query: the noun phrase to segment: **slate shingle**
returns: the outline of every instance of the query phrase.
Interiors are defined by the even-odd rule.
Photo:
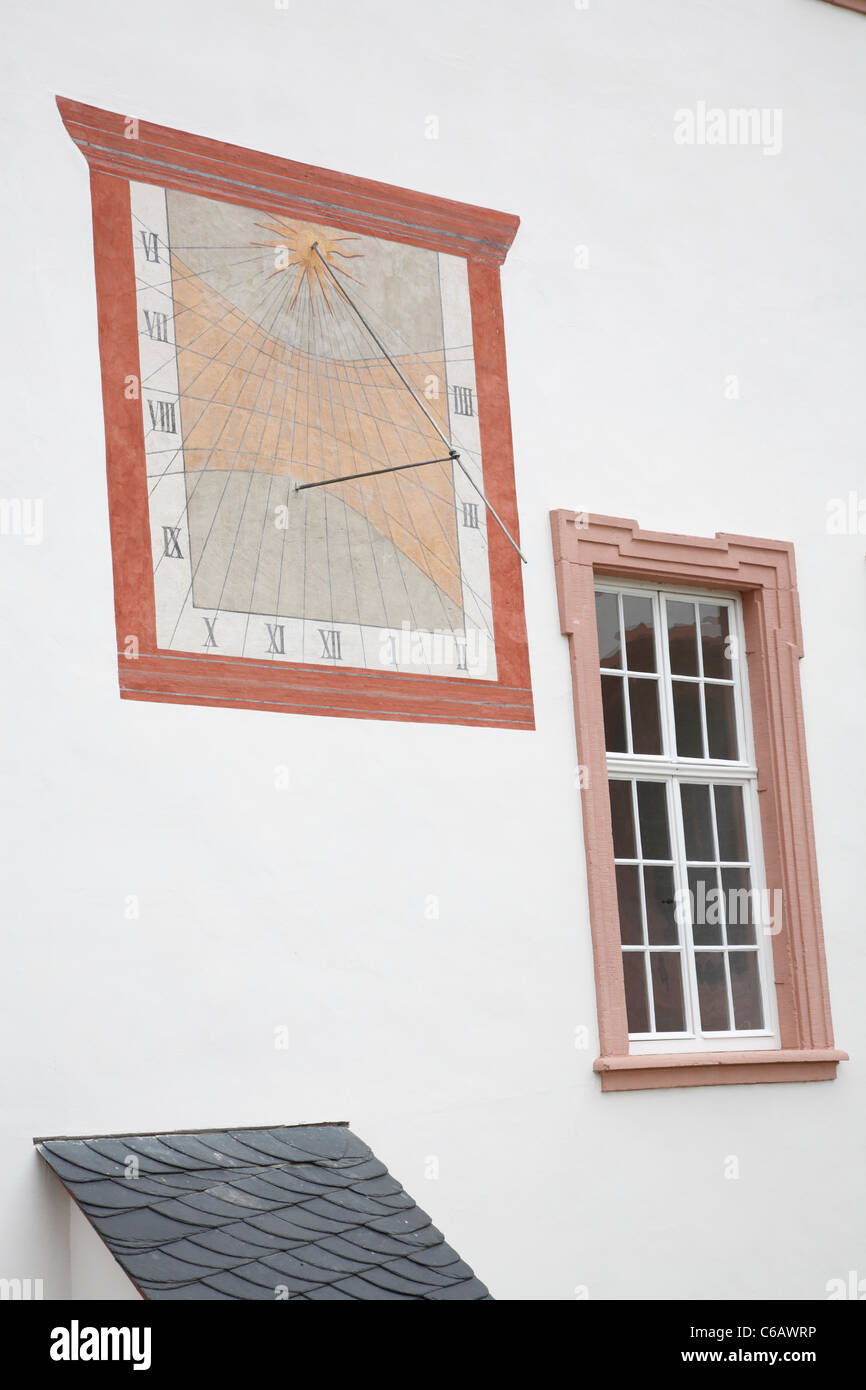
[[[366,1145],[344,1125],[325,1125],[40,1141],[37,1147],[145,1298],[160,1300],[270,1300],[288,1295],[299,1300],[490,1300],[488,1291]],[[130,1156],[136,1160],[140,1177],[128,1177]]]

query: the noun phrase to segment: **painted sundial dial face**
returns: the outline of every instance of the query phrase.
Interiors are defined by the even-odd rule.
[[[174,652],[496,679],[485,507],[471,480],[483,487],[467,263],[459,257],[141,183],[130,184],[144,430],[158,648]],[[390,473],[383,470],[436,458],[444,461]],[[457,449],[467,474],[447,454]]]

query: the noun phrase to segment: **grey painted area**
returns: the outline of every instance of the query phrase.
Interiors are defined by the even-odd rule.
[[[464,624],[462,609],[387,536],[330,488],[292,493],[290,479],[265,473],[216,471],[189,474],[187,485],[193,592],[197,608],[388,627],[408,622],[415,629],[462,631]],[[287,525],[281,530],[273,523],[277,508],[286,508]]]

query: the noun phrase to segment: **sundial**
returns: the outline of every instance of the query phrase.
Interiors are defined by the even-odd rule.
[[[121,683],[123,695],[391,717],[438,717],[531,725],[521,582],[497,270],[517,219],[316,170],[61,101],[66,126],[91,163]]]

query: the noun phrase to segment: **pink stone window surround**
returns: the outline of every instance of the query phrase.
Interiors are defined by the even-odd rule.
[[[793,549],[790,543],[721,534],[712,539],[643,532],[630,520],[558,511],[551,514],[561,626],[569,639],[579,760],[585,771],[581,784],[601,1053],[595,1063],[604,1091],[672,1086],[831,1079],[846,1055],[834,1046],[825,965],[798,667],[802,649]],[[629,1045],[610,807],[595,602],[598,581],[624,586],[649,583],[680,590],[699,589],[735,595],[741,599],[760,824],[766,889],[781,892],[782,927],[772,938],[772,980],[777,1028],[770,1045],[752,1046],[745,1036],[742,1050],[685,1051],[667,1052],[652,1041]]]

